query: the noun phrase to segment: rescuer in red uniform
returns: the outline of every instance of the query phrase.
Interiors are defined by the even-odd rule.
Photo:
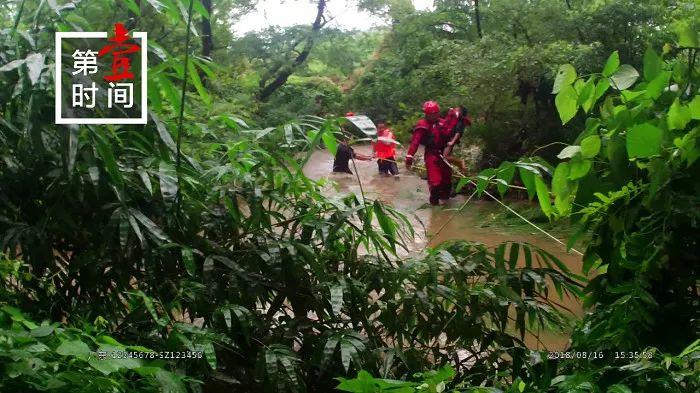
[[[452,170],[443,157],[443,153],[451,136],[451,130],[444,126],[439,118],[440,110],[439,105],[434,101],[427,101],[423,105],[424,118],[419,120],[414,128],[410,145],[406,155],[406,167],[410,169],[413,163],[413,156],[421,144],[425,147],[424,159],[427,171],[429,189],[430,191],[429,201],[431,205],[438,205],[440,199],[445,200],[450,198],[452,183]]]
[[[443,151],[443,156],[449,163],[458,167],[463,175],[466,171],[465,161],[451,154],[455,145],[458,144],[465,130],[465,128],[471,126],[472,122],[471,117],[468,115],[467,108],[463,106],[461,106],[454,108],[450,108],[445,117],[446,118],[440,120],[440,123],[450,131],[450,136]]]

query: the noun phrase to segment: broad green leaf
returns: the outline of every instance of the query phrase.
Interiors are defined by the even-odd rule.
[[[522,167],[519,167],[519,172],[521,180],[527,189],[528,197],[531,201],[536,194],[536,191],[534,179],[536,175],[531,171]]]
[[[696,48],[700,47],[700,40],[698,37],[698,33],[697,29],[693,28],[692,23],[686,20],[675,23],[673,30],[677,34],[678,38],[678,46],[686,48]]]
[[[87,344],[79,340],[68,340],[62,342],[56,349],[57,353],[64,356],[74,356],[83,359],[87,359],[90,355],[91,351]]]
[[[552,181],[552,191],[555,197],[554,206],[561,215],[566,215],[570,210],[571,206],[570,195],[571,197],[571,192],[568,179],[569,175],[569,165],[567,162],[563,162],[556,167]]]
[[[569,85],[562,88],[557,95],[555,99],[555,104],[563,124],[565,124],[573,118],[576,113],[577,109],[577,100],[578,98],[574,89],[572,86]]]
[[[567,181],[568,183],[569,169],[569,165],[566,161],[558,165],[555,169],[554,174],[552,180],[552,191],[555,195],[562,194],[566,192],[568,188]]]
[[[661,150],[661,145],[663,134],[662,130],[651,124],[647,123],[644,123],[633,126],[627,133],[626,138],[626,147],[629,158],[640,158],[649,157],[658,154]]]
[[[494,168],[487,168],[479,173],[477,177],[477,195],[481,195],[488,185],[491,178],[495,175],[496,171]]]
[[[619,90],[624,90],[630,87],[635,83],[639,76],[639,74],[635,68],[629,65],[625,64],[621,66],[611,77],[613,87]]]
[[[577,154],[581,151],[581,146],[575,145],[571,145],[573,146],[568,146],[563,149],[562,150],[557,156],[557,158],[562,159],[566,159],[574,157]]]
[[[577,74],[575,69],[572,65],[568,64],[562,64],[559,68],[554,81],[552,93],[555,94],[559,93],[564,87],[569,86],[576,80]]]
[[[645,52],[643,60],[643,71],[644,79],[648,81],[652,81],[658,76],[662,69],[662,65],[663,63],[661,59],[650,46]]]
[[[337,151],[337,141],[334,134],[328,129],[325,130],[324,129],[321,136],[324,144],[328,150],[331,153],[334,157]]]
[[[671,72],[667,71],[661,71],[655,78],[648,83],[646,89],[646,96],[652,99],[656,99],[662,94],[664,90],[669,84],[671,76]]]
[[[539,176],[535,176],[535,185],[538,199],[541,209],[546,216],[550,217],[552,213],[552,208],[548,188],[543,179]]]
[[[43,337],[47,336],[51,334],[55,331],[55,327],[51,325],[44,325],[31,330],[30,334],[31,334],[32,337]]]
[[[575,180],[584,177],[591,170],[592,164],[590,160],[576,159],[569,161],[569,180]]]
[[[687,106],[680,103],[679,99],[676,99],[671,106],[668,113],[667,120],[667,124],[670,130],[679,129],[683,130],[691,119],[691,109]]]
[[[496,174],[497,179],[503,181],[497,183],[497,188],[501,197],[505,194],[509,187],[508,186],[512,181],[516,168],[514,164],[505,160],[499,167]]]
[[[623,102],[629,103],[634,101],[634,100],[646,97],[647,93],[646,89],[644,90],[640,90],[636,91],[628,90],[621,91],[621,94],[620,94],[623,98]]]
[[[580,147],[583,158],[592,158],[596,156],[600,150],[601,145],[601,141],[599,135],[590,135],[582,140]]]
[[[609,78],[601,78],[596,84],[594,98],[595,96],[594,102],[603,96],[610,86],[610,82]]]
[[[595,101],[595,81],[593,77],[590,77],[581,90],[578,97],[577,104],[583,108],[586,113],[590,110],[593,105]]]
[[[458,193],[462,190],[464,186],[468,184],[470,181],[470,179],[469,178],[461,177],[455,188],[455,192]]]
[[[700,120],[700,93],[693,98],[693,99],[688,105],[692,119],[699,120]]]
[[[616,73],[620,64],[619,54],[618,51],[614,51],[609,57],[603,69],[602,74],[607,77],[609,77]]]

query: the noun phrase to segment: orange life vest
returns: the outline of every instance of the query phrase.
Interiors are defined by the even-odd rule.
[[[378,159],[393,159],[395,156],[395,144],[390,142],[377,141],[373,143],[374,150],[376,155]],[[380,135],[380,137],[394,140],[395,138],[392,131],[389,129],[385,129],[384,135]]]

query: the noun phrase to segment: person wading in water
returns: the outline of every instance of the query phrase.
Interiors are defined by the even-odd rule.
[[[384,119],[377,119],[378,138],[377,142],[373,142],[374,153],[377,159],[378,170],[380,174],[393,175],[398,175],[399,173],[398,167],[396,163],[395,152],[396,147],[395,138],[393,132],[387,127]]]
[[[333,172],[340,173],[344,173],[353,174],[349,167],[349,163],[350,159],[355,159],[368,161],[372,159],[370,156],[364,155],[360,153],[356,153],[353,148],[351,148],[348,140],[346,137],[338,146],[337,151],[334,159],[333,166]]]
[[[406,155],[406,166],[409,170],[413,163],[413,156],[421,144],[425,147],[424,159],[427,171],[429,190],[429,201],[431,205],[438,205],[440,200],[446,200],[450,198],[452,183],[452,170],[443,157],[443,153],[452,136],[452,130],[445,127],[440,120],[440,109],[438,103],[434,101],[427,101],[423,105],[424,118],[419,120],[414,127],[411,142]]]

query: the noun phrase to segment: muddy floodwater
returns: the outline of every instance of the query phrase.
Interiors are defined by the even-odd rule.
[[[427,205],[427,182],[414,173],[400,165],[400,175],[396,177],[387,177],[378,174],[376,161],[354,161],[366,198],[380,200],[403,212],[411,221],[416,231],[416,238],[410,247],[412,252],[418,252],[426,246],[431,246],[449,240],[459,239],[482,243],[488,246],[495,246],[505,241],[526,242],[544,249],[557,257],[575,273],[581,274],[581,257],[566,251],[565,247],[533,229],[529,231],[516,231],[508,227],[489,226],[486,222],[491,214],[500,213],[504,208],[494,202],[474,199],[460,212],[456,211],[466,200],[465,196],[459,195],[443,206],[433,207]],[[315,180],[326,178],[337,183],[336,187],[328,187],[326,192],[330,195],[353,193],[360,194],[360,185],[355,175],[331,173],[333,158],[326,150],[319,150],[314,153],[304,169],[306,176]],[[558,333],[541,331],[538,339],[531,334],[525,337],[526,344],[532,348],[552,350],[560,350],[566,348],[569,335]],[[553,299],[579,316],[583,313],[577,300],[567,298],[563,300]],[[371,155],[371,146],[354,146],[355,152]],[[567,240],[555,234],[560,240]],[[351,161],[350,168],[355,172]],[[396,156],[403,156],[401,151]]]

